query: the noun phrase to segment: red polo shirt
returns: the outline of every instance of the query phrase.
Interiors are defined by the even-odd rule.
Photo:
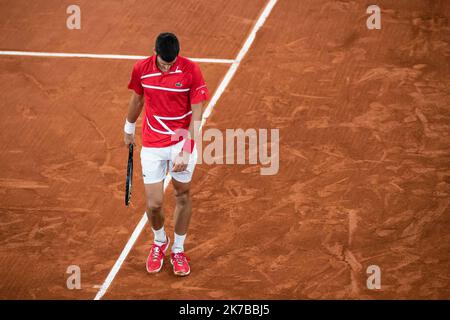
[[[142,143],[144,147],[164,147],[172,145],[183,139],[182,137],[172,142],[171,137],[177,129],[184,129],[188,131],[191,119],[191,104],[199,103],[209,98],[208,90],[199,67],[195,62],[181,56],[178,56],[176,61],[168,72],[163,72],[157,67],[156,60],[156,54],[151,57],[138,61],[134,66],[128,88],[133,90],[139,95],[144,94],[145,106],[145,112],[142,129]]]

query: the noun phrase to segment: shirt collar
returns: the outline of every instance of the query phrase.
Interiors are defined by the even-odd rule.
[[[157,58],[156,54],[152,56],[152,60],[153,70],[159,72],[164,73],[158,68],[157,63]],[[173,71],[175,71],[179,65],[180,57],[178,54],[177,59],[173,65],[171,67],[167,73]]]

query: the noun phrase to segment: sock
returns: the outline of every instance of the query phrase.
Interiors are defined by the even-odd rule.
[[[174,243],[172,247],[172,251],[173,253],[177,253],[184,252],[184,242],[186,237],[186,233],[185,235],[179,235],[175,233],[174,234]]]
[[[152,228],[154,235],[154,243],[158,245],[160,245],[164,244],[167,240],[166,234],[163,226],[161,229],[157,230],[156,230]]]

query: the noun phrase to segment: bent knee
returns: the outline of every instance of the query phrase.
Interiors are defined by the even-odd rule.
[[[184,190],[186,191],[178,192],[175,195],[175,196],[177,204],[182,205],[186,205],[190,200],[190,194],[189,190]]]
[[[162,207],[162,202],[156,201],[148,201],[147,204],[147,209],[149,213],[159,213],[161,211]]]

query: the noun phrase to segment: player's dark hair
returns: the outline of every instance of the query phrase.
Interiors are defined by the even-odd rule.
[[[162,33],[158,35],[155,44],[155,50],[157,54],[166,62],[171,62],[178,56],[180,48],[178,38],[172,33]]]

